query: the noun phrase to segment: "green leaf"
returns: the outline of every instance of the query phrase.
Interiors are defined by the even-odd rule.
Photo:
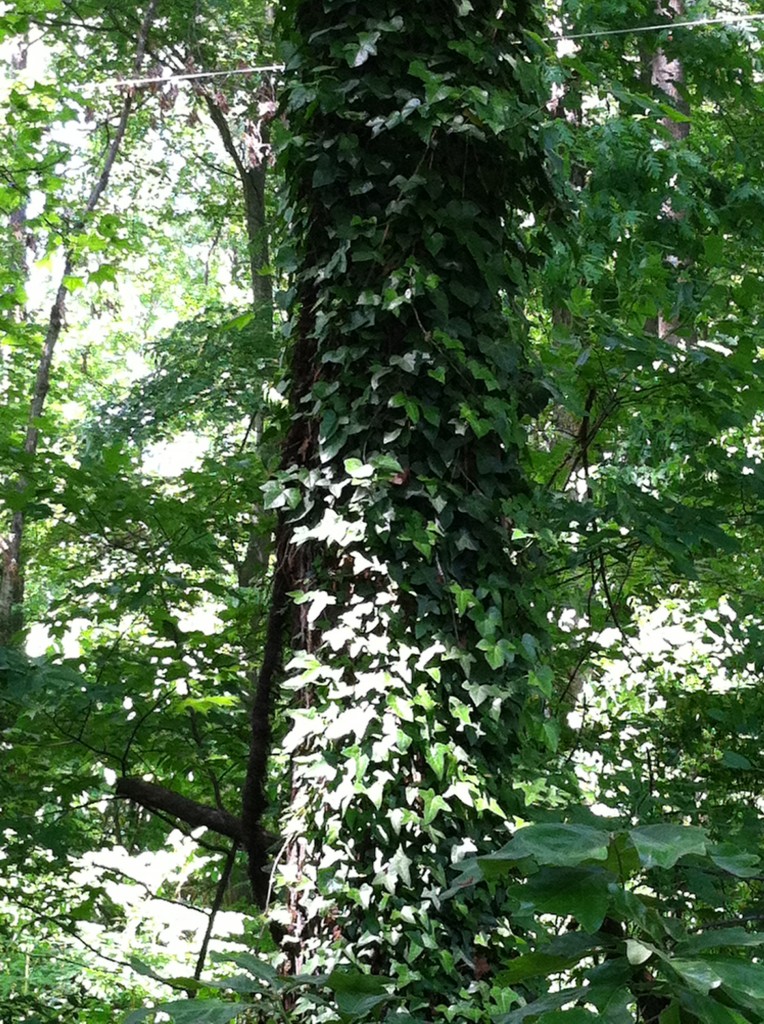
[[[539,865],[560,866],[578,866],[590,860],[606,860],[608,852],[609,834],[587,826],[571,824],[532,824],[519,830],[510,842],[496,853],[480,859],[481,864],[484,860],[513,863],[532,857]]]
[[[522,899],[530,901],[538,914],[549,914],[574,917],[586,932],[593,933],[599,929],[607,913],[609,898],[609,884],[613,877],[599,868],[546,868],[531,877],[519,891]]]
[[[703,995],[707,995],[711,990],[719,987],[722,981],[720,976],[708,961],[700,960],[686,960],[677,958],[669,961],[670,966],[688,983],[691,988]]]
[[[326,985],[334,992],[337,1006],[344,1019],[352,1019],[366,1015],[390,998],[385,990],[388,980],[380,976],[338,971],[333,971],[326,980]]]
[[[116,283],[118,280],[118,268],[112,264],[102,264],[98,269],[90,273],[88,277],[90,282],[100,286],[105,283]]]
[[[245,970],[256,979],[267,982],[274,982],[278,976],[276,969],[270,964],[247,952],[212,952],[210,959],[215,963],[233,963]]]
[[[629,835],[638,852],[642,865],[647,868],[655,867],[670,868],[682,857],[692,854],[705,855],[707,845],[706,833],[703,829],[692,826],[667,825],[660,824],[644,826],[630,830]]]
[[[704,1024],[752,1024],[748,1019],[732,1008],[718,1002],[708,995],[701,996],[693,992],[687,991],[681,993],[680,997],[682,1006]]]
[[[371,31],[369,32],[363,32],[358,35],[358,45],[355,47],[350,47],[347,53],[347,60],[350,67],[357,68],[366,62],[370,56],[377,54],[376,44],[382,34],[378,31]]]
[[[582,953],[578,956],[558,956],[540,952],[531,952],[520,956],[510,961],[498,976],[499,983],[512,986],[533,977],[545,977],[565,970],[574,965],[586,954]]]
[[[764,932],[750,932],[742,927],[737,928],[725,928],[709,929],[701,934],[689,937],[683,940],[677,945],[676,950],[679,955],[701,952],[711,949],[718,949],[730,947],[752,947],[764,945]]]
[[[709,856],[716,865],[728,873],[741,878],[753,877],[761,872],[761,862],[759,856],[742,850],[730,843],[723,843],[712,846],[709,850]]]
[[[764,1009],[764,963],[748,964],[738,960],[712,960],[710,965],[715,973],[719,976],[722,984],[732,997],[736,997],[736,993],[742,993],[754,1000],[762,1000],[761,1005]]]
[[[538,1024],[590,1024],[590,1022],[597,1019],[601,1019],[600,1015],[582,1007],[574,1007],[566,1010],[556,1010],[543,1013],[538,1019]]]
[[[724,248],[724,239],[719,235],[710,235],[703,239],[703,243],[706,259],[711,266],[719,265],[722,259]]]
[[[750,770],[754,767],[748,758],[736,752],[727,750],[722,754],[722,763],[726,766],[738,770]]]
[[[135,1011],[129,1014],[125,1019],[125,1024],[137,1024],[160,1011],[170,1016],[172,1021],[178,1024],[227,1024],[245,1012],[247,1004],[235,1004],[218,1000],[195,1000],[183,1000],[159,1004],[153,1008]]]
[[[498,1024],[520,1024],[530,1017],[537,1017],[541,1014],[558,1008],[566,1003],[571,1002],[577,997],[581,990],[577,988],[568,988],[557,992],[548,994],[522,1007],[516,1009],[507,1014],[497,1018]]]

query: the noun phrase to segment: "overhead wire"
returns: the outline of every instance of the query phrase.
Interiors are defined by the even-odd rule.
[[[666,22],[625,28],[595,30],[576,33],[563,32],[558,35],[543,36],[545,42],[561,42],[664,31],[672,31],[678,29],[694,29],[707,26],[736,26],[764,20],[764,13],[743,14],[712,16],[690,20]],[[127,78],[113,78],[81,85],[79,90],[97,92],[128,88],[140,88],[153,85],[167,85],[175,82],[205,80],[235,76],[284,71],[284,64],[249,66],[223,70],[183,72],[167,75]]]
[[[202,72],[182,72],[165,76],[155,76],[136,78],[114,78],[96,82],[85,83],[81,88],[99,91],[120,88],[138,88],[156,84],[160,85],[169,84],[179,81],[187,81],[211,79],[223,77],[280,71],[284,71],[284,65],[278,64],[257,66],[249,66],[240,68]]]
[[[560,35],[545,37],[545,41],[563,41],[641,33],[663,31],[672,31],[678,28],[694,28],[715,25],[733,25],[764,20],[764,13],[752,13],[754,14],[724,15],[681,21],[673,21],[643,26],[637,26],[626,28],[599,30],[579,33],[564,33]]]

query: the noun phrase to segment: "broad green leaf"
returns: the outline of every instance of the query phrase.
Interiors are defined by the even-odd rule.
[[[582,1007],[575,1007],[565,1010],[556,1010],[543,1013],[538,1019],[538,1024],[590,1024],[591,1021],[601,1019],[600,1015]]]
[[[680,997],[682,1006],[704,1024],[751,1024],[750,1020],[734,1009],[716,1001],[712,996],[704,995],[699,995],[693,992],[687,991],[681,993]]]
[[[683,939],[677,946],[677,953],[682,956],[691,953],[701,952],[710,949],[715,949],[731,947],[754,947],[764,945],[764,932],[750,932],[740,926],[739,928],[710,928],[701,934]]]
[[[211,961],[219,963],[233,963],[245,970],[256,979],[270,983],[278,978],[277,971],[273,966],[250,953],[242,951],[243,952],[212,952]]]
[[[237,1004],[227,1003],[217,1000],[207,1000],[196,999],[162,1003],[151,1009],[146,1009],[132,1012],[125,1019],[125,1024],[137,1024],[160,1011],[168,1015],[175,1024],[226,1024],[244,1013],[247,1008],[246,1004]]]
[[[386,991],[387,980],[381,976],[339,971],[334,971],[326,978],[326,985],[334,992],[337,1006],[343,1018],[351,1019],[366,1015],[390,998]]]
[[[531,877],[525,885],[518,891],[522,899],[530,902],[537,913],[573,917],[586,932],[593,933],[599,929],[607,913],[609,898],[609,884],[613,877],[599,868],[546,868]]]
[[[749,878],[760,874],[762,870],[760,858],[755,854],[744,851],[729,842],[715,845],[709,849],[709,856],[716,865],[728,873],[741,878]]]
[[[531,978],[538,977],[544,977],[561,972],[572,966],[580,960],[581,956],[555,956],[540,952],[529,952],[509,961],[507,965],[500,971],[497,979],[500,983],[512,986]]]
[[[722,982],[721,977],[708,961],[700,960],[687,960],[676,958],[668,961],[670,965],[694,990],[706,995],[712,990],[718,988]]]
[[[722,756],[722,763],[726,766],[734,769],[746,771],[752,770],[753,766],[750,760],[746,757],[734,751],[726,750]]]
[[[721,980],[722,986],[734,997],[737,992],[743,993],[753,1000],[762,1000],[761,1005],[764,1010],[764,964],[758,963],[747,963],[737,960],[725,960],[715,959],[709,963]]]
[[[513,1010],[509,1013],[497,1018],[498,1024],[520,1024],[528,1018],[536,1017],[545,1012],[556,1010],[567,1003],[574,1001],[581,992],[580,988],[568,988],[557,992],[548,994],[523,1006]]]
[[[666,825],[658,824],[645,826],[630,830],[629,835],[639,854],[643,866],[647,868],[656,867],[671,868],[681,857],[692,854],[705,855],[707,843],[705,830],[694,826]]]
[[[531,856],[539,865],[560,866],[578,866],[590,860],[604,860],[607,858],[609,834],[587,826],[571,824],[535,824],[523,828],[516,833],[512,840],[496,853],[480,859],[512,864]]]

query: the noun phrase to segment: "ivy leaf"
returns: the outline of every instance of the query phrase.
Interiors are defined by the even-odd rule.
[[[365,63],[370,56],[377,54],[376,44],[381,34],[379,31],[373,31],[359,33],[357,47],[350,47],[346,48],[346,56],[349,66],[355,68],[359,67]]]

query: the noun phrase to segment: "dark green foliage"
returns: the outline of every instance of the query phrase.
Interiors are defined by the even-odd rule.
[[[522,805],[512,772],[546,671],[541,665],[545,625],[534,608],[533,553],[513,540],[513,509],[529,491],[520,464],[525,438],[522,416],[539,410],[525,349],[520,298],[530,257],[520,222],[531,211],[541,218],[553,205],[535,125],[541,98],[538,75],[522,31],[539,28],[533,12],[504,10],[500,21],[492,4],[387,5],[294,3],[283,14],[289,76],[283,107],[290,129],[282,144],[281,168],[289,187],[284,206],[294,247],[283,256],[292,275],[289,295],[293,416],[274,504],[282,506],[280,535],[289,544],[279,566],[298,605],[291,631],[300,630],[286,678],[295,726],[282,745],[292,759],[292,805],[286,828],[301,839],[291,854],[299,909],[287,924],[301,964],[331,962],[341,953],[391,977],[409,1013],[440,1012],[474,977],[476,933],[495,956],[509,935],[496,902],[488,899],[465,911],[436,898],[459,851],[488,850],[506,834],[507,817]],[[475,1007],[497,1005],[489,983],[469,996]]]

